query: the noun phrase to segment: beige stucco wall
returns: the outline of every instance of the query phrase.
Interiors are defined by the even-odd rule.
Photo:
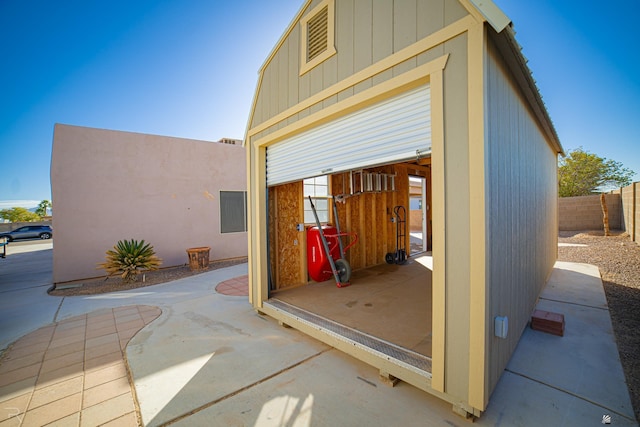
[[[96,264],[103,261],[105,252],[121,239],[143,239],[153,245],[158,256],[163,259],[163,268],[188,263],[186,249],[192,247],[211,246],[210,260],[233,258],[247,255],[247,233],[220,233],[219,191],[246,191],[245,151],[243,146],[142,134],[56,124],[54,134],[51,169],[52,197],[56,207],[53,223],[55,232],[53,257],[54,283],[63,282],[104,275],[104,271],[96,269]]]

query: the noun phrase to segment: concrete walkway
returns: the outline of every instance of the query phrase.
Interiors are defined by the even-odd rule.
[[[405,383],[392,388],[380,384],[376,370],[294,330],[281,327],[272,319],[256,314],[245,297],[224,295],[214,291],[220,282],[246,275],[246,264],[206,273],[163,285],[95,296],[56,298],[48,296],[44,287],[32,287],[29,295],[36,307],[52,306],[51,317],[35,316],[31,323],[22,326],[21,335],[44,327],[53,338],[59,326],[85,317],[88,327],[93,317],[112,313],[115,325],[122,307],[133,307],[150,322],[127,343],[125,353],[139,407],[139,415],[144,425],[245,425],[260,426],[371,425],[471,425],[452,413],[450,405]],[[592,266],[559,262],[537,306],[542,309],[564,313],[566,321],[565,337],[557,337],[527,328],[483,415],[475,424],[512,426],[563,425],[601,425],[602,416],[610,415],[612,425],[636,426],[618,355],[598,270]],[[1,375],[5,384],[0,387],[0,408],[8,414],[0,414],[0,426],[29,425],[28,413],[14,414],[16,406],[8,406],[9,399],[25,387],[5,376],[19,369],[33,369],[46,374],[46,370],[33,368],[28,358],[35,356],[16,344],[6,352],[0,365],[0,371],[12,360],[23,360],[21,368],[9,369]],[[23,296],[20,290],[2,291],[6,284],[0,272],[0,289],[3,305],[10,306],[14,295]],[[15,341],[14,333],[6,330],[4,310],[0,315],[0,343]],[[99,419],[112,425],[136,425],[132,418],[109,419],[110,415]],[[71,425],[89,425],[81,412],[93,406],[78,409],[81,417],[67,419]],[[95,365],[82,366],[84,382]],[[65,397],[54,397],[47,402],[61,404]],[[157,307],[162,313],[156,320],[150,320],[157,311],[150,307]],[[85,349],[98,345],[98,341],[85,343]],[[133,327],[118,341],[125,342]],[[56,421],[54,425],[64,425],[61,417]]]

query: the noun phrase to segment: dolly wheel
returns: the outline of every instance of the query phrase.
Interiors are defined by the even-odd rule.
[[[394,264],[395,262],[395,253],[390,253],[392,252],[388,253],[387,253],[385,257],[385,261],[389,264]]]
[[[344,259],[339,259],[335,261],[336,269],[341,283],[349,282],[351,275],[351,268],[348,262]]]

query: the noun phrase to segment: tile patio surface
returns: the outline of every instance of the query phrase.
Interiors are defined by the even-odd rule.
[[[94,426],[99,425],[114,426],[121,425],[126,426],[137,425],[139,421],[124,355],[124,350],[131,337],[161,314],[161,309],[154,307],[137,305],[95,311],[86,315],[76,316],[41,328],[21,338],[9,347],[0,363],[0,407],[5,414],[0,422],[0,426],[44,426],[52,423],[57,426]]]
[[[2,410],[0,426],[43,426],[47,425],[66,426],[129,426],[141,424],[136,406],[130,373],[126,364],[125,349],[130,339],[139,331],[158,317],[162,313],[158,307],[136,305],[100,310],[63,320],[41,328],[24,336],[11,345],[0,360],[0,406]],[[216,287],[216,292],[227,296],[248,296],[248,276],[244,275],[220,282]]]
[[[248,275],[244,275],[224,281],[218,284],[215,289],[218,293],[231,296],[248,296]]]

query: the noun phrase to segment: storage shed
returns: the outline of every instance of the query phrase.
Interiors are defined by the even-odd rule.
[[[306,0],[261,68],[246,135],[249,202],[249,265],[250,299],[255,309],[377,367],[385,381],[400,379],[452,403],[455,411],[466,416],[480,416],[515,348],[555,262],[557,253],[557,156],[563,150],[515,37],[510,21],[490,0],[412,0],[389,2],[350,0]],[[310,279],[308,264],[315,262],[315,252],[308,252],[307,231],[316,224],[310,202],[314,203],[320,221],[357,235],[359,240],[343,255],[351,269],[350,286],[337,287],[335,278],[319,282]],[[408,259],[399,263],[398,253],[404,250]],[[342,236],[344,246],[354,237]]]

